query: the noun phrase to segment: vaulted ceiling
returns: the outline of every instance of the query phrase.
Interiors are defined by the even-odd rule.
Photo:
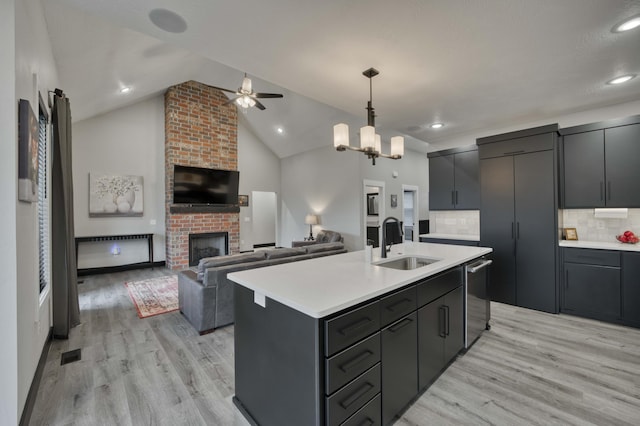
[[[236,89],[247,71],[257,92],[284,92],[284,99],[265,99],[266,111],[252,109],[241,115],[249,127],[281,158],[332,144],[332,125],[341,121],[350,124],[353,145],[359,127],[366,124],[365,106],[369,96],[369,83],[361,71],[373,66],[381,72],[373,81],[373,103],[384,138],[398,133],[406,136],[408,148],[425,152],[453,137],[486,129],[545,120],[564,114],[640,99],[640,77],[620,86],[605,84],[618,75],[640,72],[640,28],[622,34],[611,31],[614,25],[640,13],[640,1],[618,0],[348,0],[136,0],[42,0],[62,87],[72,100],[74,120],[81,120],[162,93],[168,86],[192,79],[211,85]],[[157,7],[172,11],[184,18],[186,30],[180,33],[165,32],[152,23],[148,14]],[[428,126],[439,121],[446,125],[437,131]],[[126,96],[119,92],[125,85],[133,88]]]

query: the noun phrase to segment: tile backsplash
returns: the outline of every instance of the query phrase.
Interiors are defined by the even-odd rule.
[[[585,241],[602,242],[615,242],[615,236],[620,234],[627,230],[630,230],[637,234],[640,234],[640,209],[628,209],[628,215],[626,219],[594,218],[594,209],[566,209],[561,211],[560,218],[560,226],[564,228],[576,228],[579,240]]]
[[[461,235],[480,235],[480,217],[479,210],[464,210],[462,211],[430,211],[429,215],[430,233],[435,233]]]

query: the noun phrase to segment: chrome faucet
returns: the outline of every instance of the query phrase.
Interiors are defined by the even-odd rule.
[[[393,217],[387,217],[382,223],[382,229],[381,252],[381,258],[387,258],[387,252],[390,251],[391,246],[393,243],[389,245],[389,247],[387,250],[386,243],[386,225],[388,221],[392,220],[396,222],[398,227],[399,234],[403,236],[403,232],[401,227],[400,222],[397,218]]]

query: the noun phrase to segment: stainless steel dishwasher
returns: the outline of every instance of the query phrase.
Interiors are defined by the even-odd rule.
[[[490,301],[487,290],[489,269],[488,266],[492,264],[492,260],[483,257],[465,265],[465,299],[464,306],[466,326],[464,336],[464,345],[465,349],[469,348],[481,334],[485,330],[490,329]]]

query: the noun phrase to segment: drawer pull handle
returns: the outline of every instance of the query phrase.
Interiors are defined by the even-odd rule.
[[[373,320],[369,319],[371,318],[365,317],[343,328],[338,330],[339,333],[344,336],[351,334],[369,325],[369,323]]]
[[[339,405],[344,409],[346,409],[354,403],[372,389],[374,388],[374,385],[368,382],[361,386],[349,396],[340,402]]]
[[[389,331],[394,332],[395,332],[408,325],[412,322],[413,322],[413,320],[409,318],[405,318],[405,319],[390,327],[389,326]]]
[[[445,310],[445,335],[448,336],[450,335],[450,321],[449,306],[444,306]]]
[[[363,420],[363,421],[358,424],[358,426],[370,426],[375,424],[375,422],[371,419],[367,417],[367,418]]]
[[[365,350],[365,351],[351,359],[345,363],[339,366],[339,369],[346,373],[346,372],[359,364],[365,360],[374,353],[369,350]]]
[[[409,302],[411,302],[411,300],[407,298],[405,298],[393,304],[386,307],[386,309],[392,312],[395,312],[397,307],[401,306]]]

